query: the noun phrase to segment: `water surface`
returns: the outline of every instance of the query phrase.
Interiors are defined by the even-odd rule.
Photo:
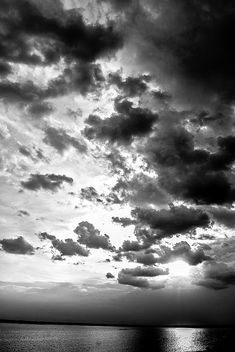
[[[0,323],[0,351],[5,352],[56,352],[138,352],[142,351],[175,352],[194,352],[205,351],[226,352],[235,351],[235,328],[178,328],[132,327],[84,326],[54,325],[20,324],[10,324]]]

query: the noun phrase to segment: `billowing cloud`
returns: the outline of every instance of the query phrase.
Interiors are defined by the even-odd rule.
[[[149,244],[148,243],[144,243],[142,244],[137,241],[135,241],[125,240],[120,248],[120,250],[125,252],[134,251],[140,251],[148,248],[149,246]]]
[[[215,221],[226,226],[226,227],[231,228],[235,227],[235,211],[231,209],[228,209],[220,207],[218,208],[213,208],[209,209],[209,211],[212,215]]]
[[[17,237],[19,238],[9,239],[4,239],[0,240],[0,244],[2,245],[2,249],[6,252],[8,253],[26,255],[30,255],[34,254],[34,247],[29,243],[21,236]]]
[[[211,257],[205,254],[202,248],[198,248],[194,250],[192,250],[190,246],[186,241],[182,241],[182,242],[177,243],[173,246],[173,250],[167,247],[162,247],[162,253],[160,253],[160,256],[158,260],[159,263],[169,263],[169,262],[181,259],[187,262],[188,264],[193,265],[197,265],[205,261],[207,261],[211,260]]]
[[[233,267],[225,263],[219,262],[206,262],[203,266],[203,278],[198,280],[194,282],[198,285],[213,289],[224,289],[230,286],[235,284],[235,271]]]
[[[66,240],[53,239],[51,242],[54,248],[58,250],[61,254],[63,256],[70,256],[77,255],[86,257],[89,255],[89,251],[85,248],[80,245],[75,241],[69,238],[65,239]]]
[[[101,248],[105,250],[108,250],[113,251],[114,249],[110,242],[109,236],[105,234],[106,235],[101,235],[99,230],[94,227],[94,225],[86,221],[83,221],[78,224],[74,231],[78,236],[78,242],[85,245],[89,248],[93,248],[97,249]]]
[[[235,198],[235,190],[226,173],[231,167],[234,160],[234,137],[230,136],[226,137],[221,137],[217,139],[218,150],[213,153],[203,149],[195,148],[193,135],[181,126],[174,126],[172,127],[163,127],[160,133],[148,140],[146,147],[147,158],[154,166],[159,173],[159,184],[171,194],[178,198],[203,204],[231,204]]]
[[[124,227],[129,226],[135,224],[136,224],[136,220],[125,217],[126,218],[122,217],[112,217],[112,221],[115,223],[122,224],[120,225]]]
[[[115,278],[115,277],[112,273],[108,272],[106,275],[106,278],[109,279]]]
[[[123,178],[119,178],[117,182],[113,188],[113,192],[115,192],[119,198],[123,199],[123,202],[128,202],[133,205],[146,205],[153,204],[158,206],[167,204],[171,202],[171,197],[165,192],[161,188],[157,183],[155,178],[148,176],[143,173],[137,173],[132,178],[128,179],[126,173]]]
[[[109,82],[117,87],[121,92],[123,94],[128,97],[140,96],[143,93],[148,89],[147,82],[149,81],[150,77],[146,75],[144,75],[137,77],[127,77],[126,79],[122,79],[122,77],[117,73],[113,73],[115,74],[109,74]]]
[[[57,238],[53,235],[51,235],[46,232],[42,232],[38,234],[38,236],[43,242],[43,240],[47,240],[51,241],[51,243],[54,249],[58,250],[60,253],[60,255],[53,255],[52,260],[58,261],[63,260],[64,260],[63,256],[72,256],[77,255],[87,257],[89,254],[89,250],[82,246],[76,241],[70,238],[66,238],[65,240],[61,240]]]
[[[109,141],[110,143],[127,144],[131,143],[134,137],[138,136],[140,137],[145,135],[151,131],[155,122],[158,120],[158,115],[154,113],[148,109],[137,107],[133,107],[133,103],[128,100],[116,100],[115,105],[116,114],[113,114],[110,118],[102,119],[96,115],[90,115],[86,121],[89,126],[84,129],[85,136],[89,139],[96,139],[105,141]]]
[[[69,184],[73,184],[73,179],[64,175],[46,174],[45,175],[41,174],[31,174],[31,175],[27,181],[22,181],[21,183],[22,187],[29,190],[36,191],[42,189],[54,191],[56,191],[61,187],[64,182]]]
[[[72,15],[64,11],[60,2],[56,1],[57,13],[60,16],[53,16],[53,10],[46,15],[40,6],[35,5],[33,2],[25,0],[18,1],[14,0],[7,1],[3,0],[1,3],[1,20],[7,30],[1,34],[1,47],[2,45],[1,56],[2,60],[7,60],[11,62],[16,62],[34,65],[48,65],[58,61],[62,56],[69,60],[75,59],[89,62],[120,47],[122,43],[120,36],[114,30],[112,26],[104,27],[101,25],[87,25],[80,14]],[[33,45],[33,41],[27,41],[29,36],[38,42],[41,54],[32,53]],[[11,10],[14,6],[14,15]],[[58,19],[63,17],[63,21]],[[15,48],[19,49],[16,53]]]
[[[210,221],[208,215],[204,212],[200,210],[192,208],[188,208],[185,206],[181,206],[177,207],[172,207],[169,209],[164,209],[157,211],[153,209],[137,208],[132,211],[132,215],[140,224],[147,225],[152,229],[159,231],[158,236],[160,238],[171,236],[175,234],[181,233],[185,233],[198,227],[208,227]]]

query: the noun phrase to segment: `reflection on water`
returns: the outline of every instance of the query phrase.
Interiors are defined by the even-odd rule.
[[[231,352],[235,350],[235,328],[218,328],[214,329],[196,328],[160,328],[150,327],[142,328],[130,327],[126,328],[116,327],[86,326],[44,325],[16,324],[0,324],[0,350],[4,352],[56,352],[143,352],[147,351],[166,352],[197,352],[201,351],[212,352]]]
[[[165,336],[165,351],[205,351],[208,346],[206,346],[206,342],[204,338],[203,337],[205,333],[205,329],[195,328],[197,329],[191,328],[168,328],[164,330]]]

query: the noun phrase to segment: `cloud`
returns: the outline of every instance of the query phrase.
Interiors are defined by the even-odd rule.
[[[48,161],[46,157],[44,156],[43,151],[35,146],[32,147],[34,148],[29,148],[24,145],[20,145],[19,148],[19,152],[26,157],[30,158],[31,159],[35,162],[37,162],[39,160],[47,162]]]
[[[5,101],[12,103],[24,103],[29,104],[38,101],[38,100],[47,96],[47,90],[38,86],[35,85],[32,81],[28,81],[25,83],[12,82],[8,80],[4,81],[0,81],[0,98],[4,100]]]
[[[145,277],[154,277],[162,275],[167,275],[168,271],[160,268],[156,268],[152,267],[147,268],[137,267],[138,268],[130,269],[123,269],[119,272],[118,276],[118,280],[119,284],[129,285],[141,288],[143,288],[160,289],[165,287],[165,284],[162,282],[154,282],[150,281]]]
[[[65,258],[61,255],[53,255],[52,257],[52,261],[65,261]]]
[[[115,105],[115,109],[117,113],[106,119],[102,119],[96,115],[90,115],[86,121],[89,127],[85,127],[84,131],[84,135],[89,139],[96,139],[110,142],[111,143],[124,144],[128,144],[132,142],[135,137],[140,136],[140,137],[145,135],[152,131],[153,126],[158,119],[158,115],[152,112],[148,109],[143,108],[139,107],[133,107],[133,103],[128,100],[116,100]]]
[[[122,269],[121,272],[122,274],[129,275],[135,277],[154,277],[162,275],[168,275],[169,271],[169,269],[165,268],[155,267],[151,266],[147,267],[141,267],[139,266],[135,268]]]
[[[6,252],[8,253],[26,255],[30,255],[34,254],[34,247],[29,243],[21,236],[17,237],[19,238],[11,239],[6,239],[0,240],[0,244],[2,245],[2,249]]]
[[[101,235],[99,230],[95,229],[94,225],[86,221],[82,221],[84,222],[80,222],[74,231],[78,236],[78,242],[85,245],[89,248],[93,248],[97,249],[101,248],[105,250],[108,250],[113,251],[114,249],[110,242],[109,236],[105,234],[106,235]]]
[[[22,181],[21,184],[25,189],[36,191],[40,189],[50,190],[52,191],[56,191],[61,187],[64,182],[71,184],[73,183],[73,179],[64,175],[46,174],[45,175],[41,174],[31,174],[30,178],[26,181]]]
[[[48,102],[43,101],[41,102],[37,102],[30,105],[28,109],[28,113],[32,116],[38,118],[39,118],[45,115],[49,114],[54,111],[52,104]]]
[[[90,186],[88,187],[82,188],[80,192],[80,196],[81,198],[94,203],[106,205],[113,204],[119,204],[122,202],[116,194],[115,192],[111,192],[107,194],[99,194],[94,187]]]
[[[121,76],[117,73],[110,73],[108,77],[108,80],[110,84],[117,86],[117,87],[121,92],[123,94],[128,97],[130,97],[139,96],[147,91],[148,87],[146,83],[147,82],[149,81],[150,77],[146,75],[144,75],[137,77],[132,77],[130,76],[123,80]]]
[[[106,274],[106,278],[109,279],[115,278],[115,276],[109,272]]]
[[[112,190],[124,201],[122,202],[128,202],[133,205],[145,205],[154,204],[159,206],[167,204],[171,202],[171,197],[165,192],[160,187],[156,182],[156,178],[148,176],[143,173],[137,173],[129,179],[125,173],[123,177],[119,178]]]
[[[45,131],[45,136],[43,140],[45,143],[51,146],[57,150],[61,154],[70,147],[72,146],[73,147],[81,153],[86,153],[87,149],[86,145],[77,138],[73,137],[72,137],[66,133],[63,129],[57,129],[53,127],[48,127]]]
[[[157,237],[159,238],[168,237],[178,234],[186,233],[191,230],[198,227],[208,227],[210,222],[209,218],[207,214],[201,210],[190,208],[185,207],[187,206],[180,206],[176,207],[172,207],[169,209],[164,209],[157,211],[152,209],[137,208],[131,211],[132,216],[136,219],[137,223],[144,225],[148,225],[152,229],[159,230]]]
[[[64,240],[60,240],[56,238],[56,236],[48,234],[47,232],[42,232],[38,234],[39,239],[43,241],[47,240],[51,241],[51,243],[54,249],[58,250],[60,253],[60,255],[53,255],[52,260],[64,260],[63,256],[70,256],[77,255],[87,257],[89,254],[89,250],[82,246],[76,241],[70,238],[68,238]]]
[[[142,244],[137,241],[135,241],[125,240],[122,245],[119,249],[121,251],[127,252],[132,251],[140,251],[146,249],[151,245],[147,243],[144,243]]]
[[[91,187],[82,188],[80,192],[80,195],[82,199],[85,199],[89,201],[97,201],[101,198],[100,197],[98,193],[95,188],[90,186]],[[101,202],[103,201],[101,200],[100,200]]]
[[[221,137],[217,138],[217,151],[213,153],[203,149],[195,148],[194,136],[181,126],[177,125],[168,127],[163,126],[158,134],[149,139],[145,147],[146,159],[156,170],[159,174],[159,185],[175,197],[201,204],[231,204],[235,198],[235,191],[229,179],[228,171],[231,171],[232,164],[234,160],[234,148],[235,140],[233,136]]]
[[[66,240],[53,239],[51,242],[54,248],[58,250],[62,256],[72,256],[77,255],[86,257],[89,255],[89,251],[85,248],[81,246],[76,242],[69,238],[65,239]]]
[[[221,207],[217,208],[210,208],[209,211],[212,215],[214,220],[221,224],[225,225],[226,227],[231,228],[235,227],[235,211],[231,209],[225,209]]]
[[[38,234],[38,236],[40,239],[41,240],[49,240],[51,241],[56,239],[57,238],[53,235],[51,235],[46,232],[42,232]]]
[[[202,248],[197,248],[196,250],[192,250],[189,244],[185,241],[180,241],[182,242],[177,243],[173,246],[173,250],[167,247],[162,247],[162,253],[160,253],[160,258],[159,256],[158,262],[163,264],[168,263],[174,261],[178,259],[181,259],[185,261],[189,264],[194,266],[199,264],[205,261],[208,261],[212,259],[211,257],[205,254]]]
[[[133,257],[131,261],[138,261],[136,262],[142,264],[147,265],[153,265],[157,263],[158,262],[158,258],[151,253],[146,253],[147,252],[143,253],[138,253]]]
[[[10,62],[15,62],[36,65],[48,65],[57,62],[63,57],[67,60],[81,60],[85,62],[90,62],[121,47],[122,43],[120,35],[116,33],[111,23],[106,27],[99,25],[89,25],[85,23],[82,17],[79,13],[71,13],[64,11],[61,3],[57,1],[54,8],[57,8],[57,16],[55,11],[46,11],[40,6],[26,0],[19,2],[15,0],[6,1],[1,1],[1,20],[6,29],[1,35],[1,58]],[[41,54],[31,53],[36,41]],[[29,42],[28,37],[34,38]],[[14,12],[10,10],[14,7]],[[18,47],[18,51],[14,50]]]
[[[12,72],[12,70],[11,65],[10,65],[6,62],[0,62],[0,75],[2,78],[6,76]]]
[[[136,224],[136,220],[131,219],[126,217],[112,217],[112,221],[116,223],[121,224],[121,226],[125,227],[128,226],[135,224]]]
[[[124,13],[124,20],[121,24],[128,35],[130,45],[129,50],[133,49],[140,66],[156,76],[160,84],[170,89],[172,93],[185,102],[193,102],[202,103],[218,99],[225,101],[230,101],[234,99],[234,64],[235,51],[231,46],[231,39],[235,30],[233,4],[231,0],[213,2],[209,0],[201,2],[183,0],[179,2],[162,0],[156,1],[149,0],[143,3],[135,1],[135,6],[128,7]]]
[[[224,263],[220,262],[216,262],[212,261],[213,262],[205,262],[203,265],[203,278],[196,281],[196,279],[194,283],[200,286],[202,286],[213,289],[224,289],[230,286],[235,284],[235,272],[234,268]]]
[[[24,210],[18,210],[17,215],[21,217],[24,216],[30,216],[29,212],[28,212]]]

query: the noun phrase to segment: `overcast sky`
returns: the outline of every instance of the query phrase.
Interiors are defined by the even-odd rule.
[[[235,78],[234,71],[235,51],[233,43],[235,32],[235,6],[232,0],[82,0],[0,0],[0,187],[1,191],[0,208],[0,280],[1,318],[100,323],[156,324],[221,324],[234,323],[235,265],[235,208],[235,176],[234,172],[235,150],[234,122]]]

